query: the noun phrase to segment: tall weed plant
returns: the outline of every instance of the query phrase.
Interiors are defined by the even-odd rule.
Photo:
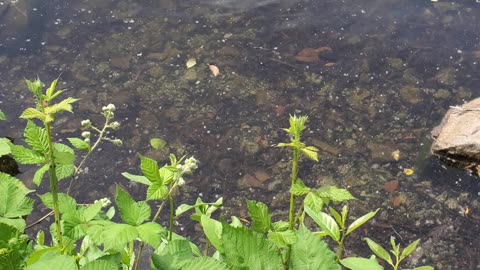
[[[284,129],[290,140],[277,146],[292,150],[289,205],[288,220],[273,220],[268,205],[262,202],[247,200],[246,204],[251,222],[232,216],[229,221],[216,219],[211,215],[223,205],[223,197],[214,202],[204,202],[199,198],[192,204],[175,205],[174,197],[178,188],[185,184],[185,179],[197,168],[198,162],[194,157],[177,157],[171,154],[169,164],[160,165],[153,159],[139,154],[141,175],[134,172],[123,172],[124,177],[145,187],[144,200],[135,201],[126,189],[117,186],[114,204],[107,198],[101,198],[89,204],[79,204],[69,194],[71,184],[87,160],[101,142],[109,142],[121,147],[122,140],[106,136],[109,130],[117,130],[121,125],[114,120],[116,106],[109,104],[101,109],[105,120],[101,127],[96,127],[89,119],[81,122],[83,130],[78,138],[68,138],[69,145],[60,143],[53,137],[57,115],[66,112],[72,112],[72,105],[80,100],[68,97],[58,102],[63,90],[57,90],[58,80],[54,80],[47,89],[39,79],[32,81],[26,81],[27,87],[35,99],[35,107],[27,108],[19,117],[27,121],[24,133],[24,144],[15,144],[6,138],[0,138],[0,156],[10,155],[20,164],[37,166],[32,182],[39,187],[48,178],[49,193],[41,194],[29,189],[18,179],[5,173],[0,173],[0,269],[9,270],[25,269],[29,270],[60,269],[64,270],[171,269],[316,269],[334,270],[345,268],[356,270],[373,269],[384,269],[378,261],[377,257],[396,270],[401,262],[416,250],[419,239],[400,251],[400,246],[391,240],[393,260],[387,251],[370,239],[364,239],[374,255],[369,258],[352,257],[344,258],[343,252],[346,238],[376,215],[379,209],[368,213],[350,223],[348,201],[355,200],[348,190],[333,186],[309,187],[298,177],[300,161],[303,157],[318,162],[318,149],[304,144],[301,135],[306,128],[307,116],[290,116],[290,127]],[[26,218],[33,210],[32,194],[36,194],[44,206],[52,210],[54,220],[48,232],[38,231],[34,240],[25,235]],[[207,243],[200,247],[175,231],[175,220],[186,214],[201,225]],[[58,181],[71,180],[68,190],[59,192]],[[160,222],[164,208],[168,208],[167,222]],[[143,256],[150,256],[150,265],[140,265]],[[329,246],[324,237],[330,238],[335,245]],[[0,120],[5,121],[7,117],[0,110]],[[434,269],[428,266],[414,268],[418,270]],[[144,255],[147,248],[152,251],[150,255]]]

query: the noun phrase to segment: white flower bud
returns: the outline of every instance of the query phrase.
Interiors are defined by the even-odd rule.
[[[185,185],[185,181],[184,178],[180,177],[178,180],[177,184],[178,186],[182,186]]]
[[[111,122],[110,127],[115,130],[116,130],[120,127],[120,123],[116,121],[112,123]]]
[[[83,132],[82,132],[81,136],[84,138],[90,138],[91,133],[89,131],[85,131]]]
[[[114,139],[113,141],[112,139],[112,143],[116,146],[122,146],[123,144],[122,140],[118,139]]]
[[[81,126],[85,128],[90,128],[92,125],[91,121],[88,119],[86,120],[81,121]]]

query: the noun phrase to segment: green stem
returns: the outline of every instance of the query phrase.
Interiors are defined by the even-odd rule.
[[[56,228],[56,236],[60,250],[63,250],[62,227],[61,229],[60,216],[58,197],[58,180],[56,174],[56,167],[54,159],[54,153],[52,140],[51,133],[51,128],[50,124],[45,122],[44,124],[47,132],[47,136],[49,148],[49,164],[50,162],[49,171],[50,187],[52,195],[53,200],[54,216]]]
[[[336,258],[337,264],[341,259],[343,254],[343,250],[344,240],[345,238],[342,232],[342,236],[341,238],[338,242],[337,255],[337,260]]]
[[[294,147],[294,152],[292,164],[291,185],[292,188],[295,185],[297,177],[298,171],[298,169],[299,149],[295,148]],[[292,192],[290,195],[289,220],[289,230],[293,230],[295,226],[294,211],[295,213],[295,196]]]
[[[173,232],[174,222],[174,206],[173,199],[171,195],[169,195],[170,212],[169,223],[169,241],[172,241]]]

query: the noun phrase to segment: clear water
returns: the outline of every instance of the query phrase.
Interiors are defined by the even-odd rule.
[[[301,176],[310,186],[332,184],[347,188],[360,199],[350,206],[360,215],[379,206],[382,210],[374,222],[352,238],[359,239],[366,235],[386,244],[391,234],[405,243],[422,238],[422,248],[408,264],[413,265],[431,264],[439,269],[478,269],[479,181],[464,171],[448,167],[429,155],[429,135],[450,106],[461,104],[478,96],[480,50],[479,27],[480,6],[474,1],[437,2],[423,1],[274,1],[227,0],[179,1],[169,0],[147,1],[79,1],[40,2],[2,1],[0,8],[0,106],[10,119],[9,123],[0,123],[2,134],[20,138],[23,122],[14,119],[32,101],[23,83],[24,78],[40,77],[46,83],[60,76],[67,94],[81,99],[74,115],[58,119],[65,124],[58,132],[59,139],[79,134],[80,120],[90,118],[93,122],[102,120],[96,113],[104,104],[115,103],[122,128],[116,135],[125,141],[124,147],[119,149],[106,145],[87,163],[88,173],[74,184],[74,193],[80,201],[88,202],[106,196],[113,196],[114,185],[120,184],[141,199],[143,188],[129,184],[120,174],[125,171],[138,174],[137,152],[162,160],[166,159],[166,152],[193,155],[201,161],[201,167],[189,180],[178,200],[193,202],[199,194],[207,201],[223,196],[226,202],[224,212],[228,215],[245,215],[245,197],[269,202],[276,209],[279,219],[284,213],[288,191],[288,153],[272,146],[288,139],[279,128],[288,126],[288,114],[307,114],[310,118],[305,140],[321,149],[320,163],[304,161]],[[369,256],[366,245],[360,241],[351,241],[346,253]],[[156,136],[167,140],[167,150],[153,151],[147,142]],[[384,191],[384,183],[397,179],[401,185],[393,192]],[[221,74],[214,77],[207,65],[217,65]],[[28,179],[34,171],[23,167],[21,178]],[[401,160],[395,162],[389,155],[398,148]],[[185,63],[193,57],[197,64],[188,70]],[[414,170],[412,177],[402,173],[407,167]],[[189,230],[188,219],[179,224]],[[21,10],[13,20],[9,14]],[[468,207],[470,215],[461,214]]]

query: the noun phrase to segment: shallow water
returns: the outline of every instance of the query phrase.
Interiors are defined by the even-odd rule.
[[[245,213],[245,197],[269,202],[281,217],[284,213],[288,192],[288,153],[273,146],[288,139],[279,128],[288,126],[288,114],[305,114],[310,117],[309,129],[305,134],[305,141],[321,149],[320,162],[316,164],[306,161],[302,165],[301,178],[310,186],[332,184],[347,188],[360,200],[350,205],[359,215],[378,207],[382,209],[376,220],[353,238],[361,239],[365,234],[385,244],[391,234],[405,243],[422,238],[422,248],[408,264],[413,265],[431,264],[438,269],[478,269],[478,223],[480,206],[478,179],[461,170],[450,168],[429,155],[430,130],[438,124],[450,106],[461,104],[478,96],[480,50],[479,33],[480,6],[473,1],[442,2],[418,1],[235,1],[223,0],[175,1],[122,1],[53,1],[27,14],[35,18],[35,24],[27,24],[18,35],[0,44],[0,107],[11,121],[0,125],[3,135],[20,138],[23,122],[13,120],[31,100],[23,83],[24,78],[40,77],[46,83],[60,75],[68,95],[82,98],[74,115],[58,119],[66,125],[57,131],[60,138],[79,135],[80,120],[88,118],[99,122],[98,112],[103,105],[114,103],[123,128],[114,134],[123,139],[125,144],[120,150],[106,144],[87,164],[88,172],[75,182],[74,191],[80,202],[89,202],[104,196],[113,196],[114,184],[120,184],[142,199],[143,189],[127,182],[120,174],[125,171],[139,173],[136,152],[165,161],[168,153],[195,155],[201,162],[201,167],[189,180],[179,199],[192,203],[200,193],[206,201],[225,196],[225,214],[241,216]],[[152,150],[147,141],[155,136],[167,140],[167,148],[161,151]],[[346,253],[369,256],[365,244],[352,242]],[[384,184],[397,179],[400,187],[392,192],[385,191]],[[209,64],[217,65],[221,74],[214,78],[208,68]],[[5,17],[0,17],[0,30],[11,26]],[[24,167],[21,178],[28,179],[34,172]],[[185,64],[192,57],[198,63],[188,70]],[[399,149],[400,161],[394,161],[390,153]],[[409,177],[402,172],[409,167],[416,173]],[[465,217],[461,212],[468,207],[470,214]]]

